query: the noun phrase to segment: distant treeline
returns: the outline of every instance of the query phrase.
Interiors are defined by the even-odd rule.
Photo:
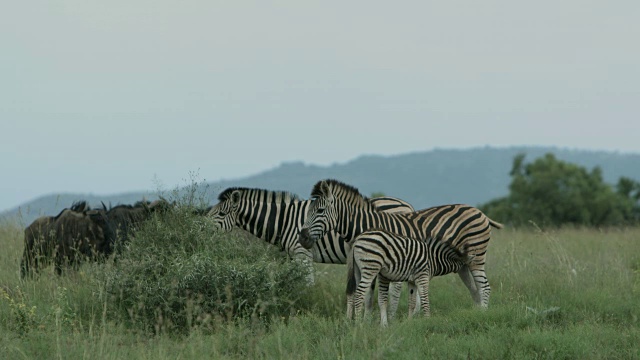
[[[534,223],[540,226],[557,226],[571,224],[581,226],[603,226],[636,225],[640,223],[640,183],[632,178],[620,177],[615,186],[604,183],[602,169],[598,166],[589,171],[584,167],[557,159],[551,152],[529,163],[525,163],[525,153],[514,156],[510,177],[509,194],[480,205],[481,209],[490,217],[507,224],[520,225]]]
[[[518,147],[502,148],[482,147],[462,150],[444,149],[390,156],[366,155],[342,164],[323,166],[308,165],[301,162],[285,163],[270,170],[241,179],[223,180],[198,184],[198,193],[204,194],[203,201],[210,205],[215,204],[219,192],[229,187],[245,187],[287,191],[307,199],[313,185],[320,179],[332,178],[356,186],[363,194],[382,193],[408,201],[416,209],[445,204],[464,203],[491,211],[491,216],[511,224],[527,224],[530,220],[548,224],[564,223],[593,224],[625,223],[637,221],[637,202],[634,198],[638,192],[634,179],[640,180],[640,154],[579,150],[551,147]],[[108,195],[98,195],[74,193],[45,195],[0,213],[0,219],[15,220],[26,226],[41,215],[56,215],[67,205],[80,198],[95,207],[101,202],[119,204],[133,203],[141,198],[153,201],[161,195],[167,198],[174,196],[164,188],[147,191]],[[524,199],[531,193],[517,187],[532,186],[543,179],[540,173],[526,174],[526,167],[531,167],[530,171],[537,171],[540,165],[526,164],[522,154],[526,154],[528,160],[537,159],[545,166],[565,164],[566,169],[552,169],[560,179],[568,179],[563,172],[571,172],[571,168],[581,169],[575,179],[587,179],[600,185],[600,190],[588,190],[589,194],[602,194],[605,199],[587,197],[585,202],[567,202],[561,195],[547,192],[555,186],[542,186],[544,193],[531,200],[535,204],[528,204]],[[590,202],[608,203],[618,197],[611,193],[620,193],[624,199],[597,215]],[[575,212],[588,210],[588,215],[572,216],[559,216],[556,207],[568,206]],[[513,160],[521,156],[518,170],[513,168]],[[546,206],[531,210],[540,201],[544,201]],[[553,153],[554,161],[545,160],[548,153]],[[187,194],[189,189],[180,187],[180,194]],[[537,216],[538,212],[548,214],[549,221],[543,216]],[[595,170],[595,175],[581,167]],[[567,185],[557,185],[561,192]],[[597,220],[602,217],[620,220]],[[571,186],[583,187],[567,180]],[[223,175],[207,173],[207,177]]]

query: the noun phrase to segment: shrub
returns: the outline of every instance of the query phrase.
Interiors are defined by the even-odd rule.
[[[531,221],[544,227],[568,225],[587,226],[612,226],[637,224],[640,217],[640,183],[628,178],[621,178],[616,188],[604,182],[602,171],[598,166],[590,171],[583,167],[557,159],[553,154],[549,153],[531,163],[525,164],[525,154],[519,154],[514,158],[511,174],[512,180],[509,187],[510,193],[505,197],[499,198],[479,206],[487,215],[505,224],[526,225]]]
[[[194,215],[188,206],[180,206],[162,215],[155,215],[137,231],[123,255],[105,275],[106,290],[111,298],[109,302],[127,322],[158,332],[171,331],[187,331],[195,327],[214,329],[220,321],[251,318],[265,320],[275,316],[287,316],[294,308],[295,301],[305,292],[307,271],[300,263],[289,260],[274,247],[257,240],[242,232],[216,233],[206,217]]]

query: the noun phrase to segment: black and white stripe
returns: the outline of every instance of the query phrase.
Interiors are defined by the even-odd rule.
[[[425,316],[430,316],[429,289],[429,282],[431,277],[458,271],[464,266],[467,260],[465,255],[447,241],[440,241],[429,238],[425,241],[400,235],[381,229],[376,229],[363,232],[354,239],[352,246],[352,258],[348,260],[347,315],[350,319],[354,308],[356,317],[361,315],[365,292],[377,278],[379,283],[378,298],[382,326],[387,326],[387,310],[389,282],[408,282],[410,290],[409,305],[409,316],[414,315],[416,288],[420,298],[422,311]]]
[[[305,248],[309,248],[328,231],[335,231],[348,242],[367,230],[378,228],[402,235],[417,239],[437,238],[449,241],[458,249],[467,248],[472,260],[457,272],[469,290],[475,303],[484,308],[488,307],[490,289],[485,270],[485,259],[492,228],[502,228],[501,224],[490,219],[478,209],[469,205],[457,204],[432,207],[411,213],[401,213],[393,214],[381,212],[371,205],[368,199],[362,195],[353,187],[335,180],[319,181],[314,187],[311,196],[313,200],[309,208],[305,223],[301,228],[299,241]]]
[[[207,215],[223,230],[228,231],[235,227],[239,227],[260,238],[278,247],[287,253],[290,258],[302,260],[312,266],[311,262],[333,264],[345,264],[350,250],[349,246],[336,232],[329,232],[321,237],[314,245],[307,250],[298,243],[298,229],[303,225],[311,200],[302,200],[297,196],[288,192],[249,188],[233,187],[225,190],[219,195],[219,202],[211,208]],[[409,212],[414,211],[413,207],[407,202],[391,197],[381,197],[368,200],[371,206],[385,212]],[[392,293],[394,297],[399,297],[401,284],[394,284]],[[390,305],[390,313],[394,312],[397,305],[397,298]],[[367,307],[372,302],[368,298]]]
[[[287,192],[248,188],[228,188],[219,195],[219,203],[212,207],[207,216],[213,220],[219,227],[226,231],[235,227],[239,227],[272,244],[278,246],[292,258],[309,255],[309,251],[298,244],[298,229],[302,226],[311,201],[301,199],[297,196]],[[312,261],[319,263],[345,264],[349,246],[334,232],[330,232],[311,248]],[[410,212],[414,211],[413,207],[408,203],[399,199],[390,197],[382,197],[369,200],[370,204],[381,211],[390,212]]]

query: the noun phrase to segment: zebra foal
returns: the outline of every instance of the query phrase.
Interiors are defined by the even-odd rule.
[[[431,277],[458,271],[467,261],[465,254],[454,247],[450,241],[439,241],[430,237],[425,241],[396,234],[383,229],[376,229],[363,232],[353,241],[351,257],[348,262],[347,303],[347,318],[352,319],[354,310],[357,318],[361,316],[365,291],[371,287],[374,280],[378,277],[378,302],[382,326],[388,326],[387,311],[389,282],[408,282],[410,291],[409,302],[409,317],[413,315],[416,302],[416,288],[420,299],[423,316],[430,316],[429,289],[429,284]]]

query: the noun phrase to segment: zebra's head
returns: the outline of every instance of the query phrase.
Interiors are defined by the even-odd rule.
[[[239,190],[234,188],[230,188],[222,192],[219,196],[219,203],[213,206],[207,214],[207,215],[214,223],[216,227],[224,231],[230,231],[235,225],[237,217],[239,205],[241,198],[241,194]]]
[[[311,195],[311,202],[308,208],[306,219],[299,233],[299,242],[304,248],[308,249],[312,248],[314,244],[328,233],[336,228],[338,220],[338,215],[332,190],[326,181],[321,181],[315,185]]]

